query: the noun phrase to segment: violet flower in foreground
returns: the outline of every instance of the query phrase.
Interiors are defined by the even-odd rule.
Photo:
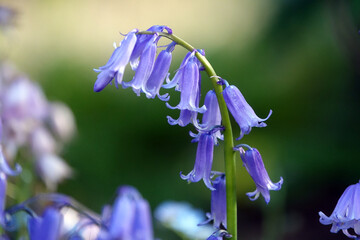
[[[60,229],[62,225],[63,218],[61,214],[57,209],[50,207],[44,211],[42,217],[36,217],[30,218],[28,224],[30,239],[33,240],[58,240],[60,235]]]
[[[350,185],[344,192],[338,201],[336,207],[332,213],[328,218],[323,212],[319,212],[320,219],[318,220],[324,225],[328,225],[332,224],[330,232],[336,233],[340,230],[342,230],[344,234],[350,238],[359,239],[360,235],[360,183],[355,183],[357,184]],[[353,235],[348,232],[349,227],[353,229],[356,235]]]
[[[103,213],[103,221],[106,227],[99,235],[98,239],[101,240],[124,239],[139,240],[152,240],[153,238],[152,225],[150,209],[148,202],[142,198],[139,192],[135,188],[128,186],[121,186],[118,191],[118,196],[111,211],[108,206]]]
[[[211,183],[211,175],[212,175],[211,171],[213,159],[213,154],[215,139],[214,141],[214,136],[210,133],[203,133],[199,138],[196,156],[195,164],[194,168],[190,173],[185,176],[180,171],[180,177],[184,180],[191,182],[197,182],[202,179],[207,187],[211,190],[215,190]]]
[[[246,101],[244,97],[236,86],[229,85],[226,80],[221,80],[226,86],[222,93],[227,106],[233,117],[240,127],[241,132],[237,140],[241,139],[245,134],[249,134],[253,126],[254,127],[264,127],[268,126],[264,122],[271,116],[272,112],[271,109],[267,117],[263,119],[259,118],[251,107]]]
[[[283,178],[281,176],[279,182],[273,183],[270,179],[268,174],[266,170],[261,156],[259,152],[256,148],[249,148],[246,152],[242,147],[236,148],[235,146],[234,150],[240,151],[240,155],[243,162],[244,166],[254,181],[256,185],[256,189],[254,192],[250,192],[246,194],[252,202],[259,197],[260,193],[264,198],[267,204],[269,203],[270,199],[270,190],[279,191],[283,182]]]

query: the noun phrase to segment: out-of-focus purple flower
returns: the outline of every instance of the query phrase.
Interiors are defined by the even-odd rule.
[[[283,178],[281,176],[279,182],[273,183],[270,179],[268,174],[266,170],[261,156],[259,152],[256,148],[250,148],[246,151],[241,147],[237,148],[234,148],[234,150],[238,150],[240,152],[240,156],[246,169],[254,181],[256,185],[256,189],[254,192],[250,192],[246,194],[250,200],[254,201],[258,198],[260,194],[264,197],[267,204],[270,200],[270,190],[276,191],[280,190],[283,182]]]
[[[63,141],[67,141],[70,140],[76,130],[76,127],[75,118],[72,112],[69,108],[69,107],[64,104],[60,102],[54,102],[50,104],[49,111],[49,117],[48,119],[51,129],[55,134],[55,135]]]
[[[162,97],[159,93],[161,86],[162,86],[165,79],[169,74],[169,69],[171,64],[172,56],[172,51],[173,51],[176,44],[176,43],[173,42],[164,50],[160,52],[156,60],[154,68],[150,76],[145,85],[144,93],[145,91],[145,93],[148,98],[155,98],[155,96],[158,96],[160,100],[166,101],[169,99],[168,94],[164,94]]]
[[[226,185],[225,174],[222,173],[222,174],[218,176],[215,180],[212,181],[214,190],[211,193],[211,212],[206,214],[208,220],[201,224],[201,225],[209,223],[211,221],[213,221],[213,225],[216,229],[220,230],[221,229],[227,228],[226,204]]]
[[[178,84],[178,88],[181,93],[180,96],[180,102],[177,106],[173,107],[167,103],[166,104],[168,108],[173,109],[196,111],[196,112],[203,113],[206,111],[206,106],[198,107],[197,99],[199,98],[200,92],[200,76],[199,63],[195,55],[195,51],[190,54],[190,55],[187,59],[182,67],[178,71],[179,76],[178,79],[179,83]]]
[[[210,133],[202,133],[199,138],[194,169],[186,176],[180,173],[181,178],[190,182],[197,182],[202,179],[207,187],[211,190],[215,190],[211,183],[211,179],[212,175],[211,171],[213,159],[214,141],[214,136]]]
[[[32,151],[36,157],[44,154],[52,153],[56,152],[56,143],[54,139],[50,133],[44,128],[42,127],[38,127],[31,133],[31,137],[30,143]]]
[[[2,151],[2,147],[0,145],[0,172],[2,172],[6,174],[7,175],[11,176],[15,176],[21,173],[22,169],[20,165],[18,164],[15,165],[15,169],[11,169],[11,168],[8,163],[4,156]]]
[[[58,240],[60,235],[60,231],[62,223],[62,215],[57,209],[50,207],[46,209],[41,217],[36,217],[30,218],[28,223],[29,235],[31,240],[45,240],[43,239],[52,240]]]
[[[17,13],[15,10],[6,6],[0,6],[0,28],[4,29],[2,30],[7,30],[15,24],[15,20]]]
[[[47,116],[48,105],[45,97],[40,87],[36,84],[23,77],[21,77],[14,81],[8,86],[3,94],[2,99],[2,115],[3,121],[18,121],[22,120],[33,119],[41,121]]]
[[[360,183],[355,183],[357,184],[350,185],[344,192],[338,201],[336,207],[332,213],[328,218],[323,212],[319,212],[320,218],[320,223],[325,224],[323,225],[328,225],[332,224],[330,232],[336,233],[340,230],[342,230],[344,234],[350,238],[359,239],[360,235]],[[353,235],[348,232],[348,228],[353,228],[356,235]]]
[[[97,79],[94,85],[94,92],[98,92],[102,90],[116,77],[115,84],[121,84],[124,74],[125,68],[129,61],[134,48],[135,44],[137,40],[136,34],[138,31],[136,28],[127,34],[120,44],[120,46],[116,48],[109,60],[106,64],[98,69],[94,69],[94,71],[99,72]]]
[[[70,166],[62,159],[58,156],[54,154],[50,153],[44,153],[37,157],[36,162],[36,168],[37,172],[40,177],[44,182],[47,188],[53,191],[56,190],[58,183],[72,176],[73,172]]]
[[[159,38],[158,34],[154,34],[149,41],[142,54],[141,55],[140,61],[136,70],[135,75],[131,81],[129,82],[122,82],[123,89],[124,88],[132,87],[133,91],[139,96],[141,92],[145,92],[145,87],[146,83],[150,76],[153,70],[155,62],[157,46],[157,42]]]
[[[5,212],[4,214],[6,200],[6,196],[7,182],[7,178],[5,174],[6,173],[0,172],[0,224],[3,228],[5,225]]]
[[[205,239],[214,232],[214,228],[210,227],[209,225],[203,226],[198,226],[198,224],[204,221],[204,212],[198,209],[194,209],[189,203],[183,202],[166,201],[159,205],[155,210],[154,214],[156,219],[162,224],[168,228],[184,235],[189,239]]]
[[[244,97],[236,86],[230,85],[225,80],[221,80],[226,83],[226,86],[222,93],[227,106],[233,117],[240,127],[241,132],[237,140],[241,139],[245,134],[249,134],[253,126],[254,127],[267,127],[266,123],[263,123],[273,114],[271,109],[268,115],[265,119],[259,118],[251,107],[246,101]]]
[[[139,240],[152,240],[153,236],[150,209],[148,202],[142,198],[139,192],[135,188],[128,186],[124,186],[119,188],[118,196],[110,214],[109,208],[106,208],[103,214],[103,221],[106,227],[100,233],[98,239],[101,240],[124,239]]]

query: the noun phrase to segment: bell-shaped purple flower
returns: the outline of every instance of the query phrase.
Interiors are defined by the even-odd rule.
[[[273,183],[270,179],[268,174],[266,170],[261,156],[259,152],[256,148],[250,148],[246,151],[242,147],[238,148],[234,148],[234,150],[239,150],[241,158],[243,162],[244,166],[254,181],[256,185],[256,189],[254,192],[250,192],[246,194],[250,200],[254,201],[258,198],[260,194],[264,197],[267,204],[270,200],[270,195],[269,190],[273,190],[277,191],[281,189],[281,186],[283,182],[283,178],[281,176],[279,182]]]
[[[145,85],[145,87],[144,91],[148,99],[149,98],[155,98],[155,96],[158,96],[160,100],[166,101],[169,99],[168,94],[164,94],[162,97],[159,93],[161,87],[166,78],[169,74],[169,69],[171,64],[172,56],[172,51],[173,51],[176,44],[174,42],[169,45],[167,49],[160,52],[157,58],[155,63],[154,68],[150,76]]]
[[[195,138],[196,140],[200,136],[202,132],[207,132],[211,131],[214,127],[221,125],[221,116],[219,107],[215,91],[211,90],[206,94],[204,104],[206,106],[207,110],[203,115],[201,124],[199,124],[197,120],[193,121],[194,125],[199,132],[200,133],[196,134],[191,133],[191,136]],[[217,139],[223,140],[223,136],[220,131],[217,131],[213,133],[215,137],[215,146],[217,143]]]
[[[222,93],[227,106],[233,117],[240,127],[241,132],[237,140],[241,139],[245,134],[249,134],[253,126],[254,127],[267,127],[266,123],[263,123],[273,114],[271,109],[268,115],[265,119],[259,118],[251,107],[246,101],[244,97],[236,86],[230,85],[224,80],[222,80],[226,85],[226,86]]]
[[[29,231],[29,235],[31,240],[45,240],[43,239],[52,240],[58,240],[60,235],[61,225],[62,227],[63,218],[61,214],[57,209],[50,207],[46,209],[41,217],[34,217],[29,219],[28,225]]]
[[[151,38],[141,55],[140,61],[136,70],[135,75],[131,81],[129,82],[123,82],[122,84],[123,88],[133,87],[132,88],[133,90],[139,97],[141,92],[144,92],[145,88],[145,85],[151,74],[153,70],[156,56],[157,44],[157,42],[159,38],[157,34],[153,34],[155,35],[151,35]]]
[[[222,174],[216,178],[213,182],[213,186],[215,190],[211,192],[211,213],[207,213],[208,221],[206,222],[209,222],[213,220],[213,226],[218,229],[221,229],[222,227],[226,229],[227,227],[226,203],[226,185],[225,174]]]
[[[130,65],[135,72],[138,66],[140,57],[149,42],[150,40],[151,42],[152,35],[142,34],[137,36],[137,40],[130,59]],[[162,32],[165,30],[167,30],[170,35],[172,32],[172,31],[169,27],[162,25],[155,25],[151,27],[146,31],[157,33],[155,32]]]
[[[330,232],[336,233],[340,230],[342,230],[344,234],[350,238],[359,239],[360,235],[360,182],[349,186],[344,192],[338,201],[336,207],[332,213],[328,218],[323,212],[319,212],[320,218],[320,223],[325,224],[323,225],[328,225],[332,224]],[[356,235],[351,235],[348,231],[349,228],[353,228]]]
[[[103,229],[98,238],[100,240],[124,239],[141,240],[152,240],[153,236],[150,209],[148,202],[142,198],[139,192],[135,188],[128,186],[124,186],[119,189],[118,196],[113,207],[110,215],[109,209],[107,209],[106,214],[103,214],[104,218],[103,221],[106,225],[106,229]]]
[[[168,123],[171,125],[178,125],[182,127],[186,126],[187,125],[192,122],[193,119],[196,119],[197,113],[189,110],[185,109],[184,110],[180,110],[180,115],[178,119],[173,119],[172,117],[168,116],[167,115]]]
[[[197,100],[200,93],[200,73],[198,61],[195,55],[195,51],[190,54],[190,55],[182,67],[178,71],[179,77],[178,78],[179,83],[178,88],[181,92],[180,97],[180,102],[177,106],[173,107],[166,103],[167,107],[174,109],[195,111],[201,113],[205,113],[206,109],[205,105],[199,108],[197,105]]]
[[[213,159],[214,141],[214,136],[210,133],[202,133],[199,138],[196,156],[195,165],[193,170],[189,174],[185,176],[180,172],[181,179],[191,182],[197,182],[202,179],[207,187],[211,190],[215,190],[211,183],[211,179],[212,175],[211,171]]]
[[[125,69],[125,68],[129,61],[134,48],[135,44],[137,40],[136,34],[139,30],[135,29],[128,33],[121,43],[119,47],[116,48],[106,65],[103,66],[98,69],[94,69],[94,71],[99,72],[97,79],[94,85],[94,92],[98,92],[102,90],[116,77],[115,85],[120,84],[121,85]]]

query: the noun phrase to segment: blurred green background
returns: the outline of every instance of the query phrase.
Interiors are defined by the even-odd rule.
[[[319,224],[318,210],[330,215],[339,197],[348,185],[356,183],[360,177],[359,141],[360,129],[357,120],[360,116],[359,100],[360,80],[360,1],[262,0],[226,0],[222,1],[204,0],[103,1],[98,0],[9,0],[0,3],[18,10],[16,26],[1,36],[1,59],[10,60],[31,78],[41,84],[48,98],[65,102],[74,112],[78,127],[76,137],[66,148],[63,156],[76,171],[75,177],[60,185],[59,192],[68,194],[95,211],[100,212],[103,205],[113,201],[117,186],[124,184],[134,185],[150,203],[153,209],[164,200],[188,201],[196,207],[208,211],[210,207],[210,192],[202,182],[189,185],[178,176],[180,171],[188,172],[193,168],[196,146],[188,135],[189,128],[167,125],[166,116],[178,117],[178,111],[167,109],[163,102],[136,96],[130,89],[123,90],[110,86],[98,94],[92,91],[97,75],[92,69],[104,65],[113,51],[112,42],[123,39],[119,32],[126,33],[135,27],[144,30],[155,24],[169,25],[175,33],[196,47],[205,49],[208,58],[219,75],[238,87],[260,117],[265,117],[271,108],[274,112],[264,129],[255,129],[240,141],[260,150],[272,181],[277,181],[281,175],[285,180],[281,192],[271,192],[271,201],[267,207],[262,198],[252,203],[244,194],[255,189],[255,185],[238,160],[238,174],[239,233],[242,239],[345,239],[344,235],[329,233],[330,227]],[[213,170],[223,170],[222,145],[216,148]],[[171,72],[177,69],[186,52],[178,47],[175,52]],[[203,96],[212,87],[203,75]],[[128,69],[124,80],[130,80],[133,73]],[[155,222],[157,237],[163,237]],[[239,133],[238,127],[234,124],[236,137]],[[170,103],[178,101],[174,96]]]

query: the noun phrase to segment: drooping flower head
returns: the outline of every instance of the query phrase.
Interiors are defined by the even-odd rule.
[[[128,186],[119,187],[118,196],[111,211],[107,207],[106,214],[103,214],[103,221],[106,227],[100,234],[98,239],[101,240],[124,239],[141,240],[152,240],[153,236],[150,209],[148,202],[142,198],[139,192],[135,188]]]
[[[226,86],[222,93],[227,106],[233,117],[240,127],[241,132],[237,140],[241,139],[245,134],[249,134],[253,126],[254,127],[264,127],[268,126],[264,122],[272,115],[272,109],[266,118],[262,119],[257,116],[254,111],[251,107],[246,101],[244,97],[236,86],[229,85],[226,80],[222,80],[221,83],[225,83]]]
[[[211,183],[211,179],[212,175],[211,171],[213,159],[213,154],[215,139],[214,141],[214,136],[210,133],[202,133],[199,138],[194,169],[188,174],[186,176],[180,173],[181,178],[190,182],[197,182],[202,179],[207,187],[211,190],[215,190]]]
[[[115,84],[122,84],[122,81],[126,65],[129,63],[130,59],[132,53],[137,39],[136,34],[138,31],[136,28],[128,33],[124,39],[120,44],[120,46],[116,48],[109,60],[106,64],[98,69],[94,69],[94,71],[99,72],[97,79],[94,85],[94,92],[98,92],[102,90],[116,77]]]
[[[245,151],[242,147],[236,148],[235,146],[234,150],[240,151],[240,156],[243,162],[244,166],[254,181],[256,188],[255,192],[250,192],[246,194],[249,198],[249,199],[253,201],[257,199],[261,194],[264,198],[267,204],[270,200],[270,190],[274,190],[276,191],[280,190],[283,182],[283,178],[281,176],[279,182],[273,183],[270,179],[268,174],[266,170],[261,156],[259,152],[256,148],[252,148],[248,147],[249,149]]]
[[[350,185],[344,192],[338,201],[336,207],[332,213],[328,218],[323,212],[319,212],[320,219],[320,223],[325,224],[323,225],[328,225],[332,224],[330,232],[336,233],[340,230],[342,230],[344,234],[350,238],[356,239],[360,239],[360,183],[355,183],[357,184]],[[347,231],[352,227],[356,235],[352,235]]]

